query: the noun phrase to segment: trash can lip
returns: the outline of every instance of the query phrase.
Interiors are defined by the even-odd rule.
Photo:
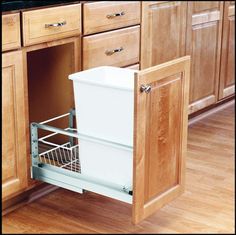
[[[100,86],[104,87],[108,87],[117,89],[133,91],[134,89],[134,78],[135,70],[110,66],[101,66],[99,67],[98,67],[86,70],[69,75],[69,79],[79,83],[86,83],[92,85]]]

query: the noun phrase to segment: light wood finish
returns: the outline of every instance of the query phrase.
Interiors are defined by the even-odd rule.
[[[83,70],[95,67],[104,65],[108,65],[120,67],[127,66],[139,62],[139,50],[140,26],[135,26],[127,28],[116,30],[104,33],[102,33],[90,36],[83,37]],[[110,51],[121,48],[122,46],[123,50],[108,56],[105,51]]]
[[[24,48],[25,65],[26,74],[28,82],[27,86],[28,88],[28,103],[27,107],[29,115],[28,119],[27,134],[30,138],[29,127],[30,122],[40,122],[68,112],[72,108],[74,108],[74,103],[73,86],[72,82],[68,79],[68,75],[81,70],[80,53],[81,55],[80,40],[77,36],[72,38],[57,40],[58,41],[44,43]],[[32,180],[30,176],[30,168],[31,164],[30,151],[30,142],[27,143],[28,174],[29,186],[34,186],[38,185],[39,181]],[[63,128],[68,127],[68,119],[64,119],[51,122],[51,125],[57,126]],[[58,138],[54,138],[53,141],[62,141],[61,136]],[[39,135],[44,134],[41,131]]]
[[[19,47],[21,46],[20,31],[20,15],[19,13],[16,13],[12,14],[2,15],[2,51],[3,51],[20,48]]]
[[[136,65],[133,65],[125,67],[125,68],[137,70],[140,70],[140,68],[139,64],[134,64]]]
[[[99,2],[85,3],[83,6],[83,31],[84,35],[115,29],[128,26],[134,25],[140,23],[140,10],[141,12],[140,5],[141,5],[139,1],[103,1]],[[123,15],[112,17],[108,17],[106,16],[116,14],[123,13],[125,14]]]
[[[23,12],[23,38],[24,46],[26,46],[43,42],[56,40],[77,35],[80,35],[81,31],[81,4],[71,4],[69,5],[61,6],[42,9]],[[54,24],[61,23],[66,21],[66,24],[61,26],[55,27],[46,27],[45,24]]]
[[[186,24],[186,20],[187,2],[175,1],[142,1],[142,11],[141,34],[141,69],[143,69],[159,64],[166,62],[185,55],[185,46]]]
[[[226,97],[235,93],[235,7],[234,2],[230,3],[230,1],[227,1],[223,4],[225,4],[224,9],[223,30],[222,46],[221,65],[220,78],[219,95],[219,99],[225,98]]]
[[[234,150],[235,146],[235,122],[234,103],[225,109],[203,118],[189,127],[188,134],[188,154],[186,160],[186,188],[184,194],[148,218],[137,225],[133,225],[130,220],[131,214],[131,205],[92,193],[87,192],[83,195],[64,189],[59,189],[50,194],[39,199],[3,217],[2,224],[2,234],[11,233],[30,234],[34,233],[55,234],[71,233],[78,234],[96,233],[111,234],[117,233],[124,234],[207,234],[234,234],[235,230],[235,164]]]
[[[138,223],[181,194],[184,190],[185,166],[185,159],[187,144],[187,112],[188,106],[190,57],[186,56],[175,60],[140,71],[136,74],[135,85],[135,98],[134,145],[133,185],[133,214],[132,222]],[[149,84],[153,87],[150,93],[140,92],[140,88],[142,84]]]
[[[26,91],[24,85],[23,68],[22,51],[17,51],[15,52],[10,52],[2,54],[2,126],[2,199],[5,200],[20,192],[27,187],[26,143],[29,139],[26,139],[26,106],[25,93]]]
[[[188,13],[186,54],[191,55],[191,70],[190,93],[190,100],[189,113],[192,113],[215,103],[218,98],[218,87],[219,79],[220,59],[222,28],[223,6],[223,2],[213,2],[203,1],[199,2],[195,1],[188,1]]]

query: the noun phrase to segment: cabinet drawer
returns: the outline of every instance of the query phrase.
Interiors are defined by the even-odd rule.
[[[72,5],[62,6],[30,11],[23,13],[23,35],[24,45],[30,45],[43,42],[55,40],[68,37],[70,36],[79,35],[81,31],[81,4],[74,4]]]
[[[94,67],[105,65],[109,65],[114,66],[121,67],[140,62],[139,61],[139,46],[140,30],[140,26],[135,26],[129,28],[117,30],[110,32],[84,37],[83,42],[83,69],[88,69]]]
[[[83,20],[84,22],[84,34],[89,34],[108,30],[115,29],[140,23],[140,2],[136,1],[131,2],[121,1],[113,2],[97,2],[84,4]]]
[[[2,51],[19,48],[21,46],[20,35],[20,17],[19,13],[17,13],[15,14],[3,15],[2,18]]]

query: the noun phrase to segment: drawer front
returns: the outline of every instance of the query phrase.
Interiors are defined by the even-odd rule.
[[[129,28],[117,30],[110,32],[89,36],[83,38],[83,69],[87,69],[99,66],[107,65],[120,67],[127,66],[131,64],[139,63],[139,52],[140,30],[140,26],[134,26]]]
[[[4,15],[2,17],[2,51],[4,51],[18,48],[21,46],[20,33],[20,17],[19,13],[14,14]]]
[[[30,11],[23,13],[23,38],[25,46],[43,42],[50,41],[77,35],[81,34],[81,4],[74,4],[72,5],[62,6]]]
[[[108,30],[115,29],[140,23],[140,2],[138,1],[129,2],[129,1],[116,1],[112,2],[97,2],[84,4],[83,20],[84,24],[84,35]]]

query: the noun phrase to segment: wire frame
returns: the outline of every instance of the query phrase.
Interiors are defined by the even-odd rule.
[[[79,148],[78,144],[73,146],[70,142],[65,143],[61,145],[56,144],[46,141],[39,141],[39,152],[40,150],[39,159],[40,163],[47,164],[59,167],[68,170],[76,172],[81,173],[81,168],[79,156]]]

